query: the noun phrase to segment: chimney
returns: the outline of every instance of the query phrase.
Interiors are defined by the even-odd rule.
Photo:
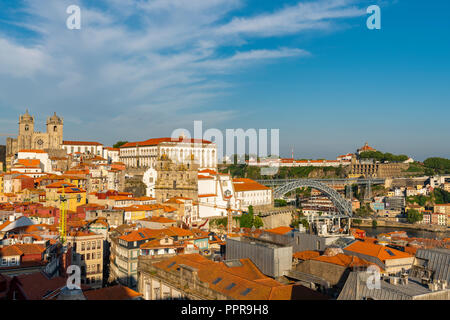
[[[391,276],[389,280],[390,284],[394,285],[398,285],[399,283],[399,278],[394,276]]]

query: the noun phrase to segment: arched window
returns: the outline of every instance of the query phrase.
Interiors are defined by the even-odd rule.
[[[29,131],[29,126],[27,124],[25,127],[25,131]]]
[[[57,126],[54,126],[53,129],[54,132],[57,132],[57,128],[58,130]]]

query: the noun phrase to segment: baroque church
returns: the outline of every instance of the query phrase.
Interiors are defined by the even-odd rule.
[[[53,116],[47,118],[46,129],[46,133],[35,131],[34,125],[34,117],[29,114],[27,109],[25,114],[19,116],[19,133],[17,138],[7,138],[6,155],[11,156],[17,153],[21,150],[27,149],[48,150],[60,150],[63,142],[63,118],[57,116],[55,111]]]

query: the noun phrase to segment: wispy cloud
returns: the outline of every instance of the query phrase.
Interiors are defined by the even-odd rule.
[[[78,127],[67,126],[65,133],[70,138],[104,137],[107,144],[121,137],[144,138],[148,135],[167,135],[180,124],[197,119],[216,124],[234,118],[236,113],[215,107],[215,100],[231,91],[234,84],[223,80],[216,75],[240,73],[242,69],[286,58],[303,58],[314,54],[305,48],[273,47],[248,48],[241,45],[254,38],[290,35],[313,30],[325,30],[343,18],[352,18],[362,13],[350,0],[332,0],[301,3],[255,16],[234,16],[234,11],[245,6],[244,0],[115,0],[107,1],[49,0],[45,1],[25,0],[25,18],[16,25],[32,30],[37,36],[21,42],[0,31],[0,106],[10,106],[18,110],[27,106],[45,116],[52,111],[59,112]],[[69,30],[65,27],[67,6],[75,3],[82,7],[82,30]]]

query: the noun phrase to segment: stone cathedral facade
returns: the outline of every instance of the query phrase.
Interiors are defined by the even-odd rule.
[[[27,109],[26,113],[19,117],[19,132],[17,138],[7,138],[6,155],[10,156],[14,155],[20,151],[25,149],[46,150],[60,150],[63,142],[63,118],[57,116],[55,112],[53,116],[47,118],[46,128],[46,132],[35,131],[34,123],[34,117],[29,114]]]

